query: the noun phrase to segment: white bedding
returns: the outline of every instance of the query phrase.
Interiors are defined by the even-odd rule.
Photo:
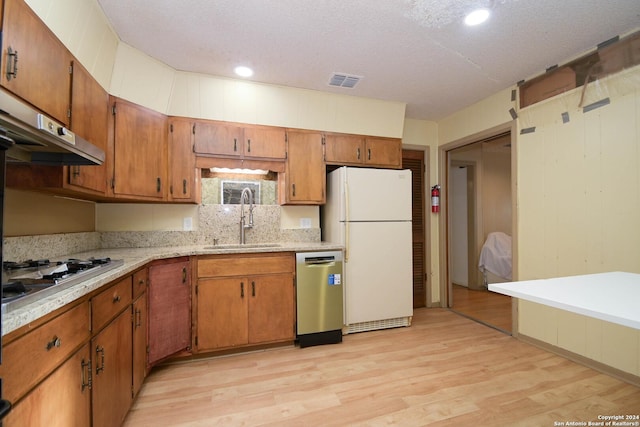
[[[483,272],[487,271],[508,281],[512,281],[512,244],[510,235],[500,232],[491,232],[488,236],[482,248],[479,259],[478,267]]]

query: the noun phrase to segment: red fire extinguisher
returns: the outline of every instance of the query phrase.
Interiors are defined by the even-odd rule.
[[[431,189],[431,205],[432,213],[439,213],[440,207],[440,186],[438,185],[434,185]]]

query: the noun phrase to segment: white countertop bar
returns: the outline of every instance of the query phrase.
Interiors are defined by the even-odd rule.
[[[622,325],[636,329],[640,329],[640,274],[621,272],[604,273],[535,280],[503,283],[489,284],[489,290],[495,292],[579,314]]]

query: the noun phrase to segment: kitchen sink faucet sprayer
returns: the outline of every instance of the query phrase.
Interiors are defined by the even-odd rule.
[[[253,194],[248,187],[242,190],[240,201],[241,201],[240,210],[240,244],[245,244],[245,228],[253,228],[254,225],[253,220],[253,211],[254,207],[253,198]],[[245,215],[244,211],[245,197],[248,197],[249,205],[249,219],[248,224],[245,224]]]

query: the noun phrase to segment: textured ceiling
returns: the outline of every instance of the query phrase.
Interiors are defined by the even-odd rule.
[[[602,42],[640,27],[640,0],[180,0],[98,0],[106,15],[121,40],[176,69],[234,78],[233,68],[240,64],[252,66],[255,71],[252,81],[408,103],[406,117],[435,121],[519,81],[541,73],[548,67],[571,59]],[[490,20],[478,27],[466,27],[461,23],[463,14],[477,5],[492,9]],[[354,89],[329,87],[328,82],[333,71],[364,77]]]

